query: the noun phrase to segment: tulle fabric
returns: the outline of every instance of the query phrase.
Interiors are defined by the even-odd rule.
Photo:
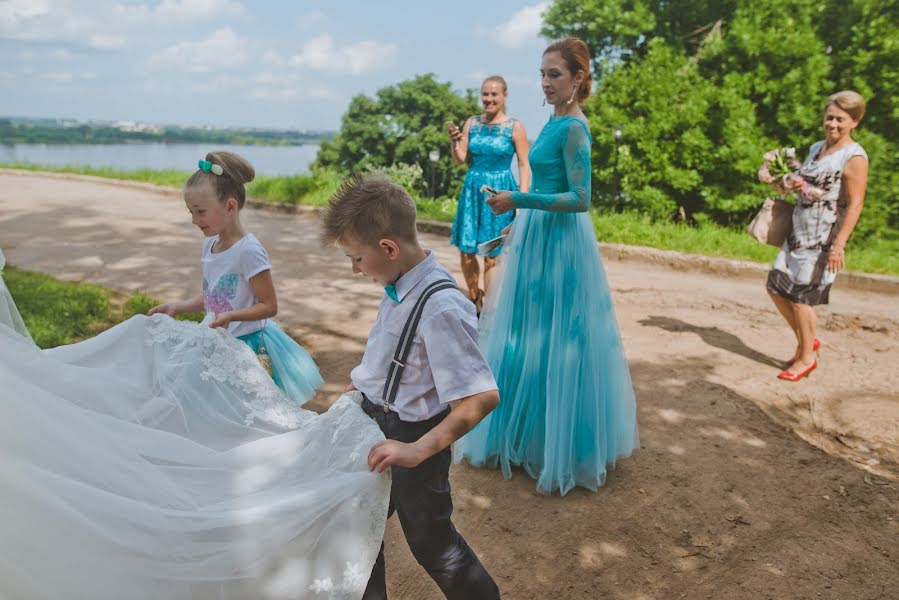
[[[5,257],[0,249],[0,324],[7,326],[24,337],[30,340],[31,337],[4,281],[2,275],[3,270],[5,266]]]
[[[495,373],[501,397],[498,407],[456,444],[456,460],[466,459],[475,466],[500,467],[506,479],[512,476],[512,466],[519,465],[537,481],[538,492],[565,494],[577,485],[593,490],[604,483],[607,470],[620,457],[628,456],[638,444],[635,398],[608,286],[588,213],[558,212],[521,209],[496,269],[480,324],[481,348]]]
[[[367,472],[367,450],[384,436],[349,395],[341,398],[326,414],[317,415],[288,400],[259,365],[251,348],[222,331],[157,315],[135,317],[83,343],[42,351],[4,325],[0,325],[0,537],[0,597],[9,600],[153,600],[361,598],[382,539],[390,485],[389,477]]]
[[[315,363],[306,350],[281,330],[274,321],[269,320],[262,330],[237,337],[258,354],[263,347],[271,360],[272,378],[277,386],[291,399],[301,406],[314,396],[317,389],[323,384],[323,380]]]

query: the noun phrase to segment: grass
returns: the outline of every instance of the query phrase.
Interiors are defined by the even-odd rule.
[[[633,213],[611,213],[590,211],[598,241],[642,246],[689,253],[770,263],[778,252],[775,248],[758,243],[743,231],[712,225],[693,227],[677,223],[654,222],[642,215]],[[248,186],[248,194],[252,197],[269,202],[323,206],[342,180],[340,175],[331,171],[317,171],[312,173],[281,177],[261,176]],[[899,233],[887,232],[879,237],[859,242],[851,240],[847,252],[847,266],[849,270],[880,274],[899,275]],[[41,167],[36,164],[0,164],[0,168],[12,168],[85,174],[111,178],[141,181],[163,185],[181,186],[188,176],[188,172],[169,170],[160,171],[147,169],[129,171],[101,168],[77,167]],[[456,207],[456,199],[415,197],[419,219],[452,222]]]
[[[124,170],[102,167],[72,166],[44,166],[31,163],[0,163],[0,168],[50,172],[67,173],[96,176],[110,179],[136,181],[169,186],[182,186],[191,172],[172,169],[162,170],[148,169]]]
[[[142,314],[160,302],[142,293],[125,296],[107,288],[95,284],[64,282],[45,274],[7,267],[3,273],[3,277],[36,344],[43,349],[76,342],[92,336],[136,314]],[[189,313],[177,317],[184,320],[200,320],[203,314]]]
[[[712,225],[693,227],[681,224],[652,222],[644,216],[632,213],[601,213],[593,210],[592,217],[598,240],[604,242],[643,246],[709,256],[718,256],[767,263],[773,262],[778,250],[774,247],[759,243],[743,231]],[[871,273],[899,275],[899,236],[895,235],[866,240],[857,245],[851,239],[846,251],[847,270]]]

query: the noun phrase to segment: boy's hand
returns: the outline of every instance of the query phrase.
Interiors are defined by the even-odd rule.
[[[411,443],[405,443],[394,440],[385,440],[376,444],[371,448],[368,459],[369,470],[381,473],[389,466],[394,465],[411,468],[417,467],[425,458],[416,445]]]
[[[151,316],[155,314],[165,314],[171,317],[174,317],[178,314],[176,305],[173,303],[166,303],[164,304],[158,305],[152,308],[147,312],[147,316]]]
[[[217,327],[227,328],[232,321],[232,313],[227,311],[222,313],[217,314],[214,320],[210,323],[209,327],[212,328],[219,328]]]
[[[353,383],[351,383],[344,389],[344,393],[348,393],[353,391],[357,391],[357,389]]]

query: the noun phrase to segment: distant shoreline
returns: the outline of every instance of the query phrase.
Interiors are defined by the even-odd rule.
[[[90,123],[61,120],[35,120],[11,118],[0,118],[0,145],[23,144],[94,145],[161,143],[166,144],[216,144],[270,146],[294,146],[317,145],[334,137],[336,132],[308,130],[281,130],[253,128],[224,128],[218,129],[202,127],[165,126],[127,121],[109,123]]]
[[[166,140],[128,139],[105,141],[83,141],[77,140],[43,141],[9,141],[0,138],[0,146],[27,145],[53,145],[76,146],[81,145],[100,146],[123,145],[148,145],[161,144],[166,145],[217,144],[241,146],[299,147],[320,145],[326,138],[299,142],[290,142],[280,143],[262,140],[219,141],[201,140]]]

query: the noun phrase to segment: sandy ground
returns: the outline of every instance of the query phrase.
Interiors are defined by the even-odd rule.
[[[821,358],[814,376],[798,384],[777,381],[780,362],[793,352],[789,331],[768,301],[763,282],[609,261],[606,265],[638,399],[641,447],[632,458],[621,461],[598,493],[575,490],[564,498],[536,495],[533,480],[520,472],[507,482],[496,472],[457,466],[452,471],[457,524],[510,599],[610,598],[634,600],[680,598],[899,599],[899,297],[834,288],[831,305],[819,311]],[[53,274],[64,279],[96,282],[129,292],[141,290],[164,299],[183,298],[200,292],[200,236],[177,195],[61,178],[0,174],[0,244],[11,265]],[[321,367],[327,384],[309,406],[321,411],[335,399],[360,356],[381,292],[367,281],[353,277],[341,253],[318,250],[316,216],[246,210],[244,221],[270,251],[281,307],[278,321],[302,342]],[[442,597],[408,552],[397,521],[388,524],[388,577],[393,598],[423,600]],[[423,239],[458,276],[457,256],[444,237],[424,235]]]

